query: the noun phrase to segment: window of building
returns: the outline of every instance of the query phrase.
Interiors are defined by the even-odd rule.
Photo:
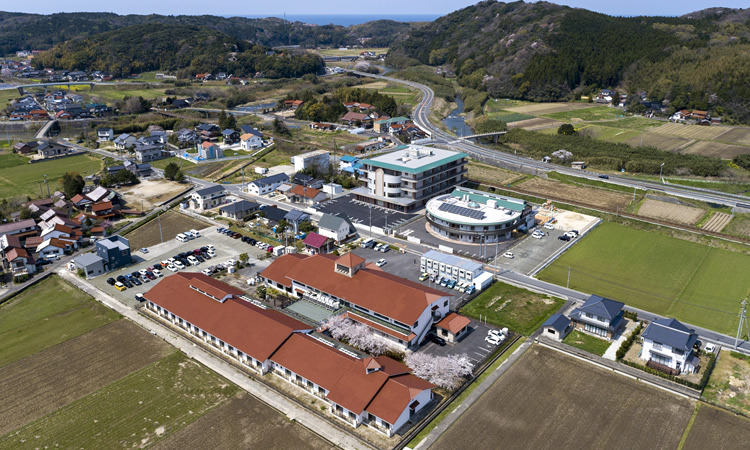
[[[654,341],[652,345],[652,348],[656,350],[662,350],[662,344],[658,342]]]

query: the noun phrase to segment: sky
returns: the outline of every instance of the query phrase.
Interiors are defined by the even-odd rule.
[[[260,16],[267,15],[281,16],[285,12],[289,15],[314,14],[376,14],[393,15],[394,10],[384,9],[382,2],[353,2],[349,0],[320,0],[313,2],[306,0],[281,0],[274,2],[247,0],[243,2],[221,2],[217,4],[203,0],[136,0],[104,2],[100,0],[36,0],[30,3],[16,2],[0,6],[0,10],[47,14],[57,12],[98,11],[114,12],[120,14],[148,14],[152,13],[177,15],[181,14],[244,15]],[[750,6],[748,0],[630,0],[625,2],[610,0],[560,0],[555,3],[584,8],[612,15],[632,16],[637,15],[680,15],[697,10],[715,6],[738,8]],[[477,0],[412,0],[399,5],[398,14],[446,14],[454,10],[474,4]]]

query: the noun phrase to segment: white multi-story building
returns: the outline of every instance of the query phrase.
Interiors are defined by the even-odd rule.
[[[284,173],[279,173],[252,181],[247,184],[247,190],[249,193],[257,196],[266,194],[275,191],[282,184],[289,181],[289,177]]]
[[[295,172],[300,172],[310,167],[314,167],[320,171],[324,171],[328,169],[330,162],[330,152],[323,150],[317,150],[302,154],[293,156],[292,155],[291,161],[294,165]]]
[[[366,181],[366,186],[352,190],[357,200],[404,212],[409,212],[422,207],[433,197],[449,192],[456,186],[466,182],[466,153],[460,153],[447,150],[410,145],[401,147],[390,153],[361,161],[363,175],[359,178]]]
[[[226,198],[226,194],[224,188],[218,184],[194,191],[190,196],[191,204],[194,209],[209,209],[223,204]]]
[[[700,363],[699,358],[693,354],[693,347],[699,337],[694,331],[675,319],[661,318],[650,323],[642,334],[643,347],[639,358],[647,361],[651,361],[674,370],[680,373],[695,373]]]
[[[479,263],[453,255],[442,253],[434,250],[430,250],[422,255],[420,259],[420,272],[426,273],[454,280],[458,282],[466,282],[473,284],[475,278],[479,277],[483,272],[484,266]]]

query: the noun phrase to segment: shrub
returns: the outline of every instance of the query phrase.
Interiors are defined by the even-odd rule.
[[[637,313],[633,311],[624,311],[623,316],[634,321],[636,321],[638,320]]]
[[[25,282],[29,279],[29,275],[25,274],[23,275],[18,275],[13,278],[14,283],[20,284]]]
[[[641,322],[628,337],[621,345],[616,354],[616,358],[618,361],[622,360],[640,334],[643,328],[643,323]]]

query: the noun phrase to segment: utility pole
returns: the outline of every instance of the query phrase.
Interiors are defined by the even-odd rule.
[[[737,334],[736,336],[734,348],[737,349],[739,340],[742,336],[743,324],[746,331],[750,332],[750,326],[749,328],[746,316],[747,303],[747,299],[743,299],[741,302],[741,307],[740,316]]]
[[[633,201],[634,202],[635,202],[636,194],[636,189],[634,186]]]
[[[43,175],[44,179],[44,182],[47,188],[48,196],[49,197],[51,196],[50,193],[47,177],[47,175],[45,174]]]
[[[369,236],[371,239],[372,235],[372,206],[370,206],[369,209]]]

